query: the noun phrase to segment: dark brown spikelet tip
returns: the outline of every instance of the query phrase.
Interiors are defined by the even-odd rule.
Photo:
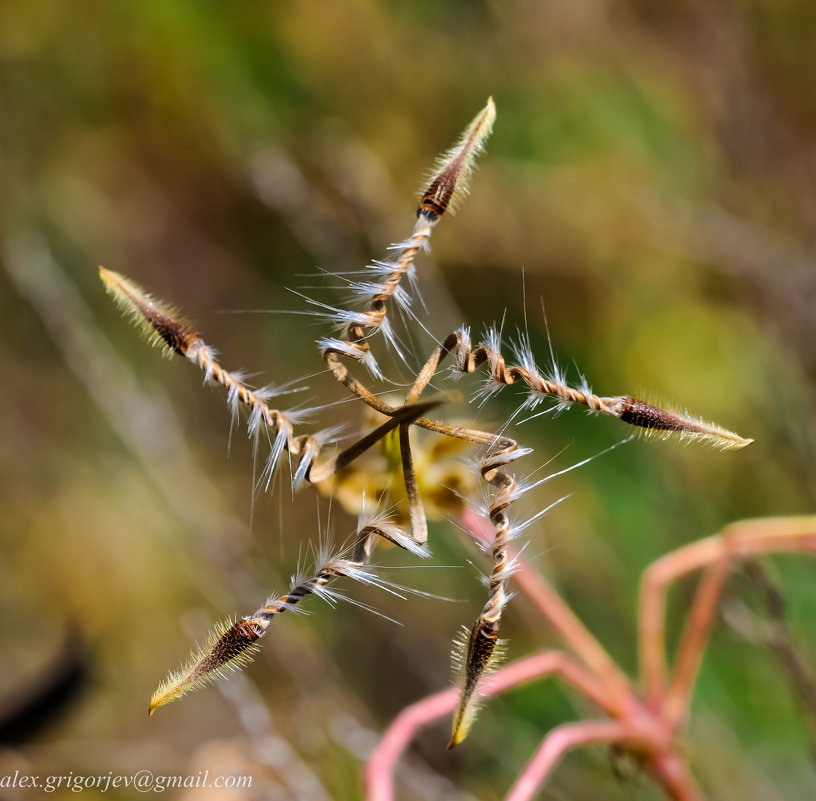
[[[463,668],[464,685],[461,698],[453,719],[451,738],[447,746],[448,750],[462,742],[467,735],[475,718],[477,707],[476,691],[480,681],[491,671],[500,655],[497,651],[498,639],[497,625],[484,623],[480,618],[474,625],[467,640],[467,651]]]
[[[463,133],[455,146],[439,159],[421,197],[417,211],[417,216],[423,215],[432,223],[437,221],[449,208],[453,212],[461,199],[467,192],[467,185],[473,170],[476,157],[483,151],[485,142],[492,130],[492,126],[495,119],[495,106],[491,97],[484,109],[480,112]]]
[[[180,698],[188,692],[195,690],[214,680],[226,670],[238,670],[250,662],[254,654],[258,649],[255,644],[262,634],[261,630],[250,620],[242,619],[235,623],[229,621],[217,624],[210,633],[204,645],[194,650],[186,664],[178,671],[170,673],[154,692],[150,702],[149,715],[153,714],[157,708]]]
[[[626,397],[620,419],[625,422],[635,426],[658,431],[667,431],[678,430],[682,421],[678,416],[672,413],[631,397]]]
[[[457,173],[453,171],[454,166],[432,181],[426,190],[420,201],[417,212],[418,217],[421,213],[433,222],[444,214],[448,207],[453,196],[456,185]]]
[[[642,429],[648,435],[667,437],[675,436],[688,441],[700,441],[707,442],[722,449],[739,449],[753,442],[714,424],[666,410],[640,400],[628,396],[623,399],[621,410],[618,416],[622,421]]]
[[[151,343],[163,347],[167,353],[177,353],[184,356],[191,344],[200,338],[189,323],[182,318],[175,309],[157,300],[136,284],[120,274],[100,267],[99,273],[106,290],[113,298],[116,303],[137,325],[146,335]]]
[[[490,663],[498,641],[498,633],[495,627],[477,623],[472,632],[469,642],[466,666],[466,679],[467,685],[471,684],[475,685],[483,675]]]
[[[253,646],[260,636],[255,627],[247,620],[242,619],[233,624],[220,636],[204,659],[198,665],[199,674],[205,674],[241,659],[245,652]]]
[[[189,346],[197,337],[188,330],[183,324],[164,315],[155,309],[146,309],[143,313],[155,332],[167,346],[171,350],[181,355],[185,355]]]

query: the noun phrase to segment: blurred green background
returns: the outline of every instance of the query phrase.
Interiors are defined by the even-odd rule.
[[[410,233],[417,187],[430,164],[492,95],[499,116],[468,200],[455,219],[444,219],[419,267],[431,332],[439,338],[464,321],[477,330],[506,314],[506,333],[527,321],[536,353],[547,362],[546,318],[554,351],[573,379],[583,372],[599,394],[631,393],[674,404],[757,440],[745,451],[727,454],[639,439],[542,488],[527,512],[570,494],[530,535],[528,553],[630,673],[636,668],[635,610],[639,575],[652,559],[741,517],[808,513],[816,509],[816,263],[816,5],[800,0],[507,2],[345,3],[40,0],[0,4],[0,312],[2,316],[0,644],[0,774],[235,773],[254,776],[250,799],[359,799],[362,759],[401,707],[448,684],[449,642],[484,602],[472,548],[451,524],[435,523],[430,534],[435,566],[388,571],[398,582],[459,600],[400,600],[351,586],[348,592],[404,624],[395,625],[349,605],[307,604],[313,615],[278,619],[249,671],[146,718],[149,693],[215,619],[250,613],[274,590],[280,593],[322,528],[339,541],[353,530],[353,519],[307,490],[293,500],[285,486],[252,502],[252,447],[237,428],[228,452],[229,418],[219,391],[206,389],[191,366],[162,359],[142,343],[103,293],[95,265],[118,270],[186,310],[231,368],[258,371],[257,385],[321,371],[314,340],[328,331],[308,318],[223,311],[305,308],[290,286],[335,304],[334,280],[303,276],[358,268]],[[696,694],[688,739],[690,763],[709,799],[811,798],[816,792],[810,716],[769,643],[760,589],[739,573],[729,586]],[[399,786],[404,799],[499,799],[548,729],[592,711],[554,683],[540,683],[488,704],[464,746],[446,753],[447,722],[424,732],[407,758]],[[550,459],[555,470],[605,448],[625,434],[619,425],[574,411],[521,424],[513,432],[536,452],[517,468],[523,474]],[[603,748],[565,759],[541,797],[556,799],[659,799],[646,777],[617,778]],[[792,641],[803,663],[816,667],[816,563],[787,556],[766,564],[785,594]],[[505,617],[511,659],[558,643],[521,597]],[[506,420],[519,396],[508,390],[477,416],[485,426]],[[343,392],[323,376],[313,376],[303,397],[312,403],[340,400]],[[669,628],[675,633],[694,582],[673,593]],[[362,409],[355,404],[332,409],[322,419],[362,425]],[[385,552],[383,562],[410,566],[416,560]],[[431,339],[419,334],[415,358],[430,352]],[[3,790],[3,798],[29,798],[33,792]],[[203,789],[170,797],[207,799]],[[479,379],[460,383],[466,400]]]

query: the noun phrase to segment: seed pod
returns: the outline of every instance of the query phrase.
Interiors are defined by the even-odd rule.
[[[468,191],[468,183],[473,171],[476,157],[483,152],[485,143],[491,132],[496,115],[493,99],[489,98],[486,106],[464,131],[456,145],[440,158],[436,165],[418,206],[417,216],[423,215],[431,222],[435,222],[449,209],[454,213],[458,204]]]
[[[146,335],[150,343],[162,347],[167,355],[174,353],[185,355],[190,345],[199,340],[199,336],[188,321],[182,318],[175,309],[154,298],[139,286],[125,277],[115,272],[99,267],[99,274],[107,291],[123,312],[130,316],[139,329]]]
[[[463,636],[454,643],[453,661],[459,675],[459,680],[463,685],[462,694],[453,718],[451,738],[447,746],[450,749],[461,743],[467,735],[475,719],[478,708],[478,688],[483,679],[495,669],[504,657],[504,641],[498,639],[498,627],[486,624],[479,618],[469,633],[463,628]]]
[[[153,714],[157,708],[180,698],[188,692],[199,688],[223,675],[225,670],[240,670],[248,664],[259,649],[255,643],[261,635],[259,627],[246,618],[233,623],[229,621],[217,624],[210,633],[203,647],[198,648],[194,651],[189,660],[178,672],[172,673],[161,683],[152,696],[149,708],[149,716]]]
[[[724,450],[740,449],[753,442],[714,424],[663,409],[626,395],[621,400],[616,411],[620,420],[643,430],[646,435],[667,438],[676,436],[682,440],[706,442]]]

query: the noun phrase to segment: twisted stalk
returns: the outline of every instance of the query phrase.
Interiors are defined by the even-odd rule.
[[[508,600],[507,587],[508,580],[513,570],[513,565],[508,556],[508,547],[510,539],[510,523],[506,510],[512,501],[516,484],[514,476],[501,469],[524,454],[513,440],[506,440],[501,447],[492,450],[482,461],[481,472],[483,479],[498,489],[490,501],[489,516],[494,528],[494,534],[491,547],[492,569],[489,581],[488,598],[473,626],[468,637],[463,669],[464,682],[459,704],[453,718],[451,738],[448,745],[449,749],[460,743],[466,736],[474,718],[476,694],[479,684],[495,665],[500,655],[499,629],[503,610]]]
[[[314,595],[331,600],[335,598],[328,586],[337,579],[344,577],[377,586],[387,586],[367,571],[375,541],[381,537],[401,548],[419,553],[413,542],[394,525],[383,521],[360,526],[357,532],[351,557],[338,554],[317,560],[314,573],[303,580],[295,580],[287,593],[271,600],[251,614],[235,622],[229,621],[217,624],[210,633],[204,646],[195,650],[188,661],[180,670],[170,673],[152,695],[148,714],[153,715],[157,708],[179,699],[189,692],[201,688],[229,671],[241,669],[249,663],[258,649],[257,643],[266,633],[273,619],[287,611],[294,611],[307,596]]]

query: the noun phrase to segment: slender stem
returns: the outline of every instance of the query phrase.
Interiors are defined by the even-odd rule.
[[[683,723],[687,715],[691,696],[711,630],[721,592],[729,572],[731,561],[729,555],[724,554],[721,558],[710,564],[701,578],[692,607],[687,617],[676,655],[672,679],[664,703],[664,718],[672,729],[679,728]]]
[[[514,577],[517,584],[533,602],[563,639],[607,688],[611,694],[610,702],[619,710],[623,710],[633,702],[634,696],[627,678],[600,644],[547,581],[525,564]]]
[[[638,622],[639,644],[638,652],[641,683],[644,687],[647,706],[653,710],[661,708],[666,682],[665,627],[665,593],[660,585],[669,579],[662,579],[655,568],[656,562],[643,574],[639,596],[639,609]]]
[[[393,772],[402,753],[421,728],[450,714],[458,704],[460,693],[459,688],[451,688],[423,699],[403,709],[390,725],[370,757],[365,771],[366,798],[370,801],[393,801]],[[546,651],[519,660],[496,671],[482,683],[479,694],[483,697],[491,697],[521,684],[537,679],[556,675],[601,706],[604,704],[604,691],[592,676],[563,653],[555,651]]]
[[[324,361],[335,378],[352,393],[362,400],[373,409],[387,416],[392,416],[396,408],[382,401],[376,396],[363,384],[350,373],[347,367],[340,359],[339,355],[333,351],[326,351]]]
[[[513,578],[517,584],[575,653],[594,674],[607,691],[610,707],[616,710],[616,716],[623,716],[636,700],[627,678],[604,649],[547,581],[527,564],[522,555],[511,550],[511,557],[519,567]],[[476,537],[484,540],[492,534],[487,521],[474,512],[466,511],[462,516],[462,522],[465,528]]]
[[[309,473],[308,480],[312,483],[319,483],[350,463],[395,428],[403,424],[410,423],[423,412],[437,406],[441,401],[430,400],[410,407],[400,407],[391,418],[352,445],[333,457],[313,467]]]
[[[453,333],[448,335],[444,341],[437,346],[420,371],[406,398],[406,403],[411,403],[416,400],[432,378],[439,364],[456,344],[458,340],[456,333]]]
[[[336,379],[351,392],[366,403],[371,408],[388,417],[394,416],[401,407],[389,405],[376,396],[363,384],[350,373],[347,367],[340,359],[337,353],[329,351],[325,356],[325,363]],[[498,439],[495,434],[480,431],[457,426],[423,417],[419,417],[414,424],[427,430],[469,441],[478,444],[490,445]]]
[[[505,801],[530,801],[566,752],[577,747],[601,743],[619,743],[646,757],[648,767],[654,778],[672,801],[703,801],[702,796],[687,768],[685,759],[665,737],[665,729],[660,722],[650,718],[647,712],[647,718],[641,718],[637,715],[626,721],[592,721],[567,724],[554,729],[544,739],[534,755],[523,770],[507,797]]]
[[[393,269],[388,275],[377,293],[370,298],[366,311],[368,318],[367,322],[350,324],[345,336],[346,341],[367,350],[366,331],[372,333],[380,328],[387,313],[387,304],[396,291],[403,276],[411,269],[416,255],[426,244],[436,220],[432,220],[424,214],[420,214],[417,218],[411,237],[407,241],[398,258],[393,264]]]
[[[664,640],[666,597],[668,586],[682,576],[715,562],[726,556],[737,558],[774,552],[795,551],[810,551],[816,554],[816,516],[804,516],[789,518],[769,518],[737,522],[727,527],[718,535],[695,542],[664,556],[652,564],[644,573],[640,597],[639,623],[641,679],[645,687],[647,703],[653,709],[660,708],[665,692],[666,661]]]
[[[703,797],[687,766],[685,755],[672,751],[667,751],[653,755],[651,762],[651,768],[655,779],[662,787],[672,801],[703,801]]]
[[[563,755],[570,750],[586,745],[602,743],[620,743],[633,737],[633,730],[627,724],[616,721],[589,721],[563,725],[550,732],[544,739],[539,748],[525,767],[506,797],[505,801],[531,801],[541,786]]]
[[[426,516],[420,495],[413,463],[410,444],[410,422],[405,422],[399,426],[399,437],[403,476],[411,523],[413,537],[416,542],[423,545],[427,542],[428,532]],[[404,408],[411,409],[411,405]]]

